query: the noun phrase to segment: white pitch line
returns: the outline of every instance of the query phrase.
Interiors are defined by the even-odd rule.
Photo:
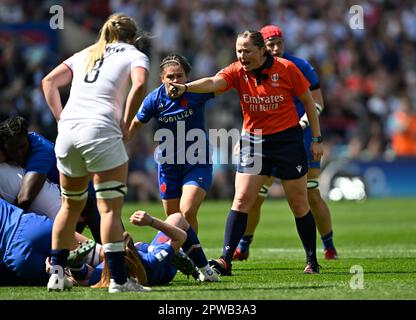
[[[416,249],[412,249],[394,248],[391,247],[387,248],[371,248],[349,249],[345,249],[341,250],[344,251],[352,253],[364,253],[368,252],[379,253],[391,252],[406,253],[416,253]],[[293,252],[294,253],[300,252],[304,252],[304,250],[300,248],[257,248],[251,247],[250,249],[254,251],[261,251],[281,253]],[[203,247],[204,251],[216,251],[221,249],[219,248],[209,248]],[[319,248],[317,248],[317,251],[322,250]]]
[[[416,248],[410,248],[409,249],[403,248],[395,248],[391,247],[385,248],[363,248],[353,249],[338,247],[337,249],[339,253],[340,258],[367,258],[374,257],[378,258],[389,257],[407,257],[411,258],[416,257]],[[250,249],[253,254],[263,256],[269,254],[304,254],[304,250],[301,248],[252,248]],[[202,247],[207,254],[213,254],[221,252],[221,248],[206,248]],[[318,248],[316,253],[320,254],[323,250],[322,248]]]
[[[399,248],[401,249],[395,248],[390,248],[392,247],[388,248],[371,248],[349,249],[345,249],[343,250],[339,249],[339,251],[344,251],[350,253],[369,253],[367,252],[374,253],[416,253],[416,249],[407,249]],[[253,248],[253,250],[256,250],[269,252],[273,253],[274,252],[278,253],[281,252],[283,253],[288,252],[294,252],[292,253],[300,252],[304,252],[304,250],[300,248]],[[318,252],[321,249],[317,249]]]

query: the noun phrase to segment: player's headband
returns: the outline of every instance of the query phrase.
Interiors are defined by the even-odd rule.
[[[261,35],[262,34],[264,41],[267,41],[273,38],[281,38],[283,37],[283,33],[281,29],[277,26],[271,25],[270,25],[263,27],[260,31]]]
[[[170,63],[174,63],[178,65],[180,65],[182,64],[178,61],[174,59],[171,59],[167,60],[163,62],[160,64],[160,68],[162,68],[166,65]]]

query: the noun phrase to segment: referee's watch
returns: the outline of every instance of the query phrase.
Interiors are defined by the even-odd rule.
[[[312,142],[321,143],[323,142],[323,137],[321,136],[317,136],[319,137],[312,137]]]

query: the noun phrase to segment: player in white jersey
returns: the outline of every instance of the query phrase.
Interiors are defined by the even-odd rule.
[[[12,165],[6,163],[7,157],[0,148],[0,197],[12,204],[16,201],[18,195],[21,189],[23,178],[25,174],[25,170],[21,167]],[[46,180],[39,192],[30,205],[27,211],[46,216],[53,220],[54,220],[61,206],[61,199],[59,186]]]
[[[27,211],[47,216],[53,220],[57,214],[61,206],[61,199],[59,186],[50,182],[47,180],[34,200]],[[0,196],[10,203],[14,202],[20,190],[23,177],[25,173],[23,168],[10,165],[6,163],[0,163]]]
[[[96,43],[69,58],[49,73],[42,81],[42,87],[47,102],[58,123],[58,135],[55,150],[60,177],[62,200],[62,205],[53,225],[51,258],[52,270],[57,270],[65,266],[76,222],[85,204],[89,179],[92,178],[96,192],[97,204],[101,217],[101,239],[110,271],[111,282],[108,292],[135,291],[143,291],[142,287],[133,280],[127,278],[124,261],[123,226],[121,220],[121,213],[126,187],[128,158],[123,141],[127,139],[129,125],[134,117],[146,91],[149,63],[148,57],[137,49],[135,45],[139,39],[137,27],[133,19],[123,14],[113,14],[105,22]],[[48,290],[63,291],[64,286],[57,273],[52,273],[49,280]],[[63,110],[59,88],[71,83],[71,90],[69,99]]]

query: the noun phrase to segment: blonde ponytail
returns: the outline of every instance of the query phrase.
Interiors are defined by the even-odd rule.
[[[121,13],[115,13],[110,16],[104,24],[100,31],[98,40],[95,44],[90,47],[88,56],[86,62],[86,73],[91,72],[96,62],[102,58],[105,52],[106,45],[113,42],[120,41],[126,42],[134,40],[135,36],[137,33],[137,28],[136,24],[132,18]]]
[[[91,72],[96,62],[96,61],[101,59],[105,51],[105,49],[107,42],[108,36],[107,38],[108,30],[109,26],[111,22],[109,19],[103,26],[100,31],[99,37],[96,43],[90,47],[88,57],[86,63],[86,73],[87,73]]]

